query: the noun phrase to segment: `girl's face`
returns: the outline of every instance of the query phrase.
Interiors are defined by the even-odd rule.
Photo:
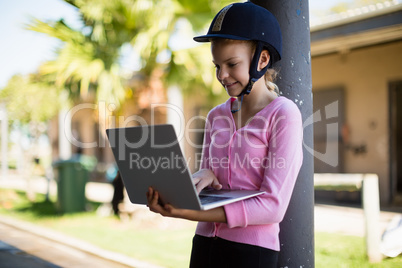
[[[252,58],[252,47],[249,42],[230,40],[218,39],[211,42],[211,50],[213,59],[216,69],[216,76],[219,82],[223,85],[230,97],[237,97],[247,85],[249,81],[249,70]]]

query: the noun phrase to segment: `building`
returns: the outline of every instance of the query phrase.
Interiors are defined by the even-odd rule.
[[[314,109],[316,122],[314,126],[315,168],[315,173],[375,173],[379,175],[381,205],[402,205],[402,195],[402,3],[392,1],[353,10],[311,22],[311,48]]]

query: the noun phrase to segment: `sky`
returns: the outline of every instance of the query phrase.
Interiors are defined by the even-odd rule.
[[[80,26],[78,14],[77,10],[73,7],[60,0],[0,0],[0,89],[4,87],[12,76],[16,74],[26,74],[35,72],[41,63],[54,58],[54,54],[55,50],[60,43],[54,38],[48,37],[44,34],[33,32],[24,29],[24,25],[28,23],[32,17],[44,20],[58,20],[62,17],[70,27],[78,28]],[[325,10],[333,6],[338,2],[350,2],[353,0],[310,0],[310,12],[312,16],[321,10]]]
[[[62,18],[69,24],[78,26],[77,21],[78,21],[77,11],[63,1],[57,0],[0,0],[0,88],[4,87],[9,79],[15,74],[25,74],[35,72],[41,62],[53,59],[54,51],[59,43],[57,39],[48,37],[44,34],[38,33],[24,29],[24,25],[29,22],[31,17],[47,20],[57,20]]]

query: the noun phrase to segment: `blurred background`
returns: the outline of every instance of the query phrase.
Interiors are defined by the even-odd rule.
[[[105,136],[107,128],[132,126],[144,124],[172,123],[182,136],[181,144],[193,172],[197,169],[205,117],[210,109],[228,98],[226,93],[216,80],[208,44],[201,45],[194,42],[191,37],[205,32],[213,16],[224,6],[233,1],[149,0],[19,0],[0,2],[0,120],[1,127],[0,216],[32,222],[47,229],[52,228],[132,257],[170,267],[186,267],[194,224],[180,221],[161,219],[128,202],[116,173],[115,161]],[[362,211],[362,183],[367,174],[375,175],[378,181],[379,204],[381,209],[380,230],[383,234],[391,223],[400,226],[396,220],[402,209],[402,2],[398,0],[334,0],[326,1],[310,0],[310,6],[311,55],[305,55],[305,61],[311,62],[314,120],[314,165],[316,216],[324,215],[322,219],[316,219],[316,230],[324,232],[316,236],[317,267],[326,267],[324,262],[347,251],[328,253],[337,239],[332,233],[364,238],[364,215]],[[165,242],[180,237],[178,249],[155,261],[152,251],[142,253],[143,248],[127,241],[136,253],[127,252],[109,240],[100,242],[87,235],[95,230],[115,237],[124,235],[111,232],[125,230],[124,234],[132,233],[131,241],[143,241],[145,232],[157,246],[157,237],[165,237]],[[358,252],[364,257],[348,256],[344,258],[361,263],[366,261],[363,240],[347,242],[362,245]],[[104,221],[105,228],[93,229],[94,221]],[[401,264],[401,258],[389,260],[390,268]],[[347,223],[347,228],[333,228],[330,221],[339,227],[340,222]],[[402,246],[396,242],[396,253],[398,257]],[[295,99],[297,106],[304,105],[303,101]],[[77,228],[65,225],[70,220]],[[349,217],[350,221],[339,217]],[[152,226],[153,232],[146,228]]]

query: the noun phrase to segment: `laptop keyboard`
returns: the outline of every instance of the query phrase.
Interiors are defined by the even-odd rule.
[[[199,195],[200,201],[202,205],[203,205],[211,203],[228,199],[230,199],[230,197],[216,196]]]

